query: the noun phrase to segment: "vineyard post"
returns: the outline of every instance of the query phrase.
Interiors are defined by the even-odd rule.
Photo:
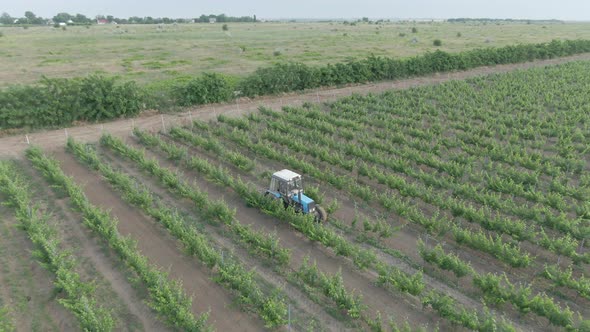
[[[28,134],[25,135],[26,139],[27,145],[30,145],[30,143],[29,139]]]
[[[320,92],[316,91],[316,96],[317,102],[319,105],[320,102],[319,93]]]
[[[192,115],[192,111],[189,111],[189,118],[191,126],[192,129],[194,126]]]
[[[68,136],[67,128],[64,128],[65,136],[67,140]]]
[[[105,132],[104,131],[104,124],[101,124],[101,133]]]
[[[239,102],[239,97],[241,93],[241,91],[237,90],[233,92],[235,93],[234,94],[236,102],[237,109],[238,113],[240,111]]]
[[[163,115],[161,115],[161,119],[163,131],[165,132],[166,130],[164,119]]]

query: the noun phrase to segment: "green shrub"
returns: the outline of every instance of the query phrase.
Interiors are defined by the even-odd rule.
[[[138,86],[133,82],[118,84],[115,79],[97,75],[92,75],[84,78],[66,79],[55,79],[43,78],[38,85],[32,86],[14,85],[0,92],[0,128],[42,128],[69,125],[76,121],[100,121],[137,115],[142,108],[144,95]]]
[[[433,45],[436,46],[442,46],[442,41],[440,39],[436,39],[433,41]]]
[[[192,79],[187,82],[176,87],[175,98],[178,104],[185,106],[221,102],[230,100],[233,95],[233,85],[227,77],[223,75],[214,73],[206,73],[199,77]]]
[[[412,32],[413,33],[417,33],[418,31],[416,27],[412,27],[411,33]]]

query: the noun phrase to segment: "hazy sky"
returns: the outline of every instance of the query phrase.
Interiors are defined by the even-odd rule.
[[[441,18],[464,17],[516,18],[539,19],[590,20],[590,0],[378,0],[293,0],[289,1],[271,0],[227,0],[223,1],[175,0],[0,0],[0,12],[6,12],[16,17],[22,17],[25,11],[30,10],[39,16],[51,17],[60,12],[81,13],[91,17],[99,14],[120,17],[138,16],[195,18],[203,14],[218,14],[223,13],[233,16],[242,16],[256,14],[258,18],[357,18],[365,16],[372,18]]]

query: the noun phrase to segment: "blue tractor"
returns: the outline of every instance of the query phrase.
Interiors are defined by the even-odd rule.
[[[317,222],[325,222],[327,219],[327,214],[325,210],[314,202],[314,200],[304,194],[301,175],[286,169],[274,173],[272,176],[269,189],[266,191],[265,195],[270,196],[278,200],[281,200],[285,207],[286,208],[292,206],[296,212],[307,214],[313,214]]]

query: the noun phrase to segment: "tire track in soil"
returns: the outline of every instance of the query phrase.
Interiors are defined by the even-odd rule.
[[[352,330],[342,324],[345,324],[324,311],[322,305],[316,303],[309,299],[307,295],[300,290],[295,286],[285,281],[282,277],[277,275],[267,263],[262,263],[255,258],[249,257],[247,250],[240,247],[234,243],[232,239],[225,238],[222,234],[226,231],[217,229],[212,226],[204,222],[203,225],[207,230],[213,241],[220,245],[223,249],[238,256],[244,265],[249,269],[254,268],[259,273],[260,278],[273,285],[278,288],[282,288],[289,298],[297,303],[297,308],[292,308],[292,312],[291,316],[294,322],[304,328],[301,318],[306,318],[302,315],[297,315],[298,310],[304,311],[309,317],[313,317],[323,324],[319,329],[326,328],[332,331],[341,331]],[[194,203],[187,199],[176,197],[165,189],[155,180],[141,171],[130,161],[124,160],[110,151],[100,148],[99,153],[115,168],[131,176],[141,183],[146,186],[169,206],[173,206],[186,213],[194,213]]]
[[[153,111],[146,111],[138,117],[133,119],[122,119],[101,124],[89,124],[62,129],[41,131],[27,135],[30,142],[44,148],[49,148],[65,145],[68,134],[74,135],[79,141],[89,142],[98,140],[102,132],[106,131],[116,136],[124,137],[129,134],[134,125],[142,129],[161,129],[164,121],[167,126],[188,122],[192,118],[204,120],[215,119],[219,114],[232,115],[242,115],[257,110],[260,105],[276,109],[286,105],[299,105],[305,102],[327,102],[356,93],[363,94],[374,93],[440,83],[451,80],[460,80],[483,75],[508,72],[514,70],[553,65],[580,60],[590,60],[590,53],[573,56],[514,64],[479,67],[466,71],[443,73],[437,73],[427,76],[390,81],[342,87],[329,87],[296,93],[285,94],[277,96],[267,96],[252,98],[242,98],[237,102],[199,106],[185,109],[184,112],[160,115]],[[28,146],[24,133],[17,135],[0,138],[0,156],[20,156]]]
[[[137,295],[137,292],[129,282],[125,275],[115,264],[123,265],[125,263],[120,262],[113,253],[105,254],[111,249],[105,248],[98,242],[96,237],[90,231],[82,227],[83,219],[78,213],[74,213],[68,206],[67,199],[61,199],[57,198],[54,192],[46,189],[48,187],[41,189],[44,198],[55,203],[65,217],[56,226],[58,227],[70,237],[77,239],[76,258],[80,261],[88,259],[90,263],[96,270],[106,281],[113,291],[136,319],[138,319],[142,326],[142,330],[149,331],[169,331],[169,328],[156,319],[156,313],[149,308]],[[47,183],[37,172],[27,172],[31,177],[35,183]],[[116,322],[118,327],[128,324],[130,322]],[[29,168],[33,168],[29,161]],[[68,239],[62,238],[64,242]]]
[[[443,329],[457,329],[457,327],[450,324],[431,311],[424,311],[419,298],[396,292],[398,291],[389,292],[377,285],[372,280],[377,280],[377,273],[373,271],[360,271],[347,259],[339,257],[319,243],[311,241],[287,224],[263,213],[256,209],[247,207],[242,198],[237,196],[233,190],[220,187],[205,180],[203,176],[182,166],[180,167],[169,161],[158,152],[146,148],[146,157],[156,158],[161,165],[179,173],[185,181],[194,182],[201,189],[207,191],[210,199],[222,199],[237,210],[236,218],[245,225],[249,225],[257,230],[276,233],[281,244],[285,247],[291,249],[291,258],[292,266],[300,266],[304,258],[308,256],[317,262],[319,269],[325,273],[334,273],[341,271],[345,286],[349,290],[355,290],[363,295],[363,302],[369,306],[369,312],[373,318],[377,311],[381,311],[382,319],[387,319],[389,314],[401,320],[407,319],[412,326],[439,326]],[[129,139],[129,144],[137,148],[145,148],[138,143]]]
[[[99,175],[95,174],[77,162],[71,155],[61,149],[54,152],[54,156],[58,159],[65,174],[72,177],[78,185],[82,186],[87,197],[94,205],[110,211],[112,216],[117,218],[118,222],[117,228],[122,235],[131,237],[137,241],[137,249],[148,258],[150,262],[168,271],[170,278],[181,282],[186,293],[193,297],[192,305],[193,313],[197,316],[210,310],[208,323],[220,331],[259,331],[264,329],[262,322],[237,309],[231,298],[222,287],[214,283],[196,260],[186,257],[178,246],[176,240],[172,238],[150,218],[124,202],[118,196],[103,180]]]

